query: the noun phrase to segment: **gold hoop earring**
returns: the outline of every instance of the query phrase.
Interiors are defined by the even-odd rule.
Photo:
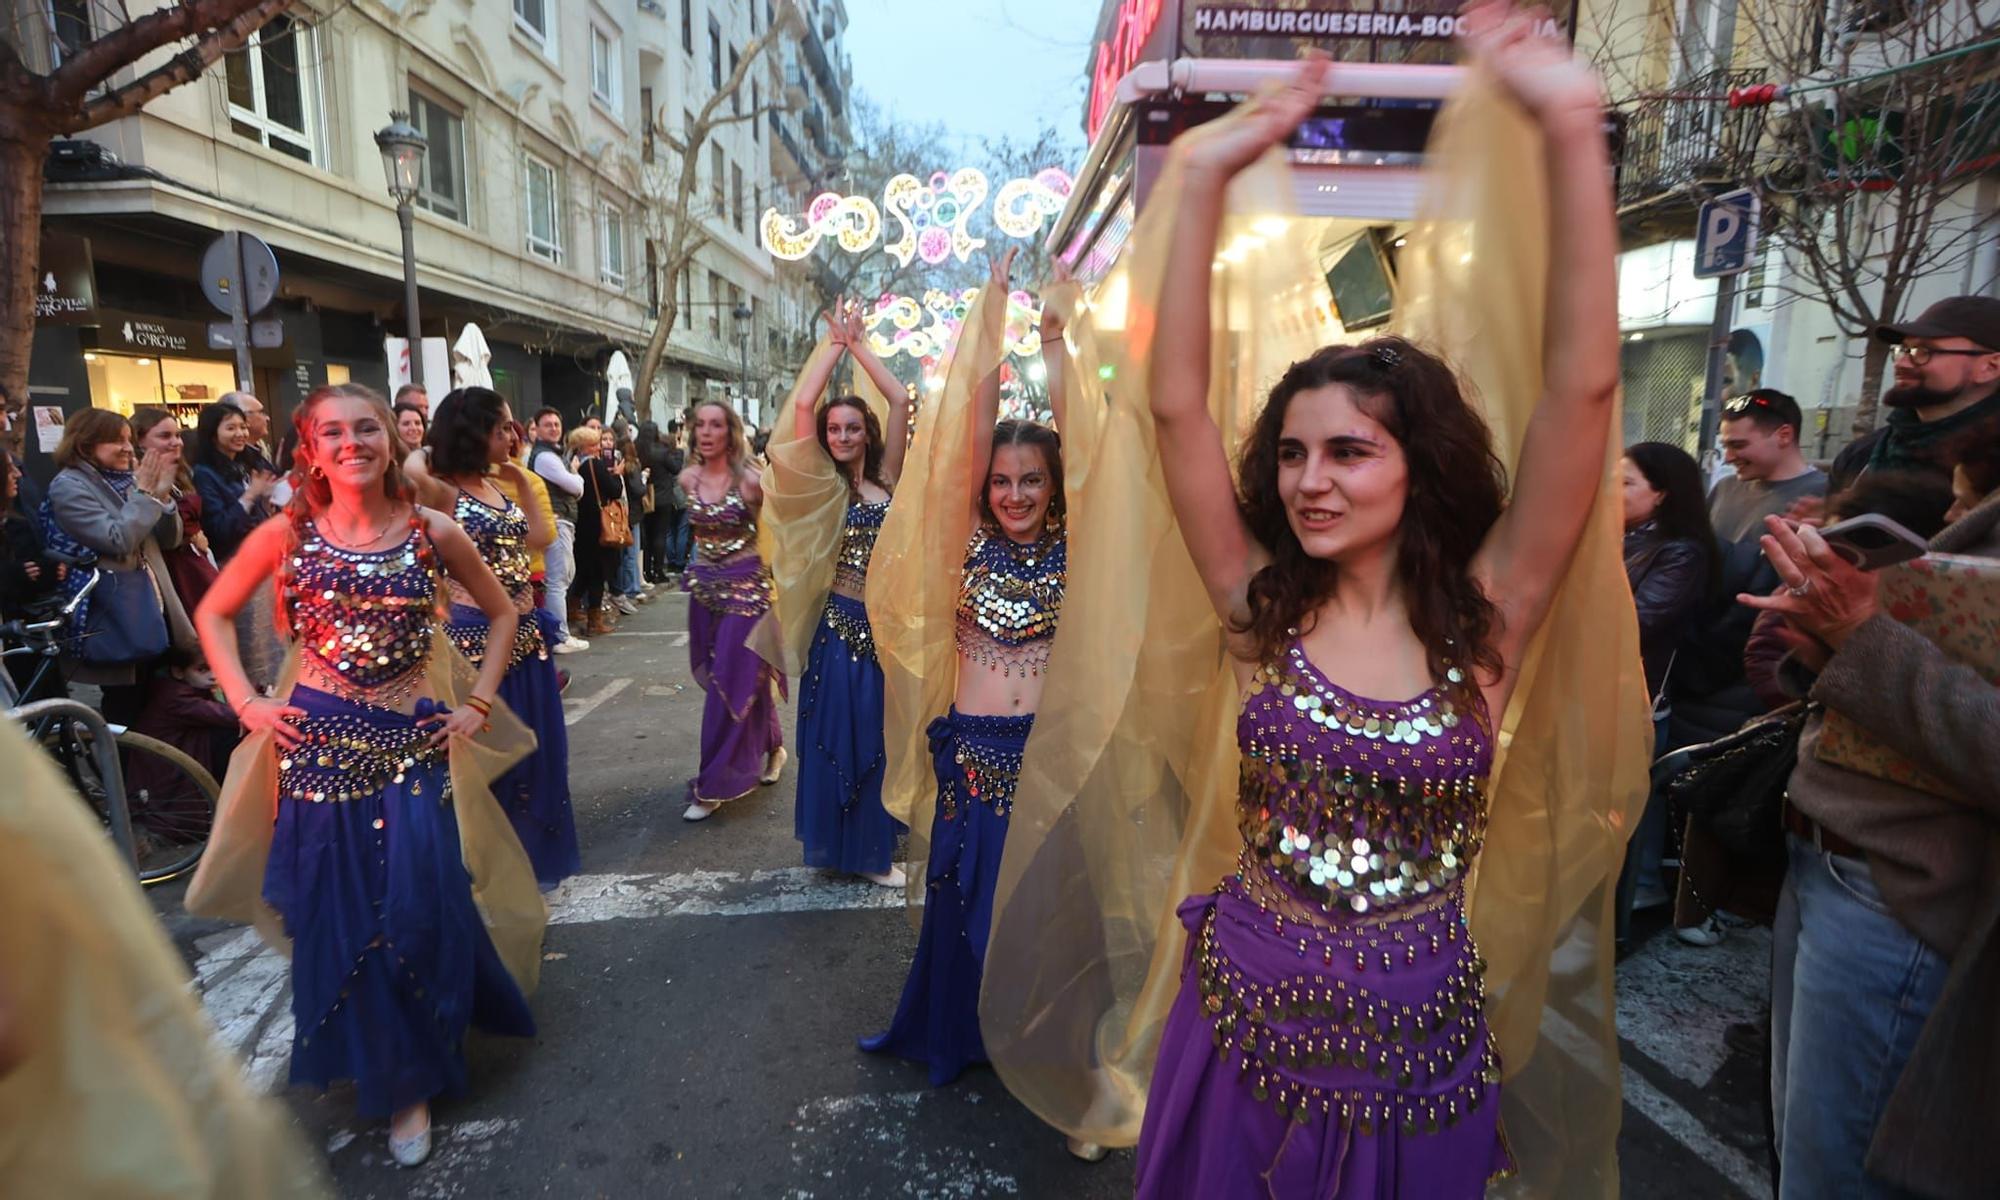
[[[310,475],[316,479],[325,479],[325,472],[322,466],[315,464],[310,469]]]

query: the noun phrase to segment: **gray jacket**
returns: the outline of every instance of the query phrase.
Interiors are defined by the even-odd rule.
[[[124,500],[97,471],[86,467],[67,467],[57,474],[48,487],[47,498],[54,521],[64,532],[97,553],[99,568],[109,570],[149,568],[173,644],[192,647],[197,644],[195,632],[172,586],[161,551],[179,545],[184,537],[178,509],[135,488]],[[132,667],[98,667],[68,659],[64,671],[76,682],[106,686],[128,685],[138,681],[138,672]]]
[[[1910,931],[1951,960],[1947,982],[1876,1129],[1866,1166],[1873,1175],[1923,1194],[1952,1198],[1990,1197],[2000,1173],[2000,1139],[1993,1136],[1994,1113],[2000,1110],[2000,690],[1887,614],[1875,616],[1854,633],[1814,682],[1810,697],[1860,723],[1901,754],[1953,787],[1962,799],[1940,797],[1820,762],[1816,753],[1823,722],[1816,717],[1806,726],[1790,788],[1791,800],[1802,812],[1866,851],[1871,873],[1890,909]],[[2000,497],[1994,497],[1942,532],[1930,543],[1934,551],[2000,559]]]

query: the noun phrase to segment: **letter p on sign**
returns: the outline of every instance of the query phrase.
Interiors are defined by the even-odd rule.
[[[1697,220],[1695,278],[1712,278],[1740,273],[1748,268],[1756,254],[1759,202],[1757,196],[1748,190],[1739,190],[1718,197],[1702,204]]]

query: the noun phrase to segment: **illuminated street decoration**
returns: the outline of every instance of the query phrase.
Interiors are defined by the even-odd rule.
[[[921,302],[907,295],[882,295],[863,316],[872,350],[885,359],[904,353],[919,360],[944,355],[956,339],[978,290],[972,287],[960,290],[929,289]],[[1031,358],[1040,355],[1039,327],[1041,308],[1037,298],[1025,290],[1011,292],[1003,334],[1005,349],[1012,355]]]
[[[1039,232],[1046,220],[1059,216],[1073,188],[1072,178],[1060,168],[1050,167],[1031,177],[1016,178],[1003,185],[995,195],[993,223],[1010,238],[1027,239]]]
[[[911,175],[900,174],[892,178],[884,191],[884,205],[901,230],[886,248],[900,265],[907,265],[914,255],[933,267],[954,256],[963,263],[986,242],[968,233],[967,224],[984,203],[990,187],[984,173],[970,167],[948,174],[940,170],[931,176],[928,186]]]
[[[824,238],[832,237],[843,250],[858,254],[873,246],[882,233],[882,216],[876,205],[866,197],[826,192],[813,197],[803,220],[783,214],[774,208],[767,209],[760,219],[760,231],[765,248],[777,258],[794,261],[807,257]]]
[[[895,239],[886,243],[885,249],[897,262],[899,266],[907,266],[917,249],[918,235],[911,214],[924,187],[923,183],[912,174],[899,174],[890,179],[884,190],[884,208],[896,222],[900,230]]]

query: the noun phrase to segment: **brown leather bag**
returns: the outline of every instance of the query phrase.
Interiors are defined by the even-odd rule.
[[[622,498],[607,501],[602,497],[597,480],[597,470],[589,464],[585,466],[590,476],[593,493],[599,502],[601,518],[599,542],[602,546],[620,548],[632,546],[633,540],[626,501]]]

